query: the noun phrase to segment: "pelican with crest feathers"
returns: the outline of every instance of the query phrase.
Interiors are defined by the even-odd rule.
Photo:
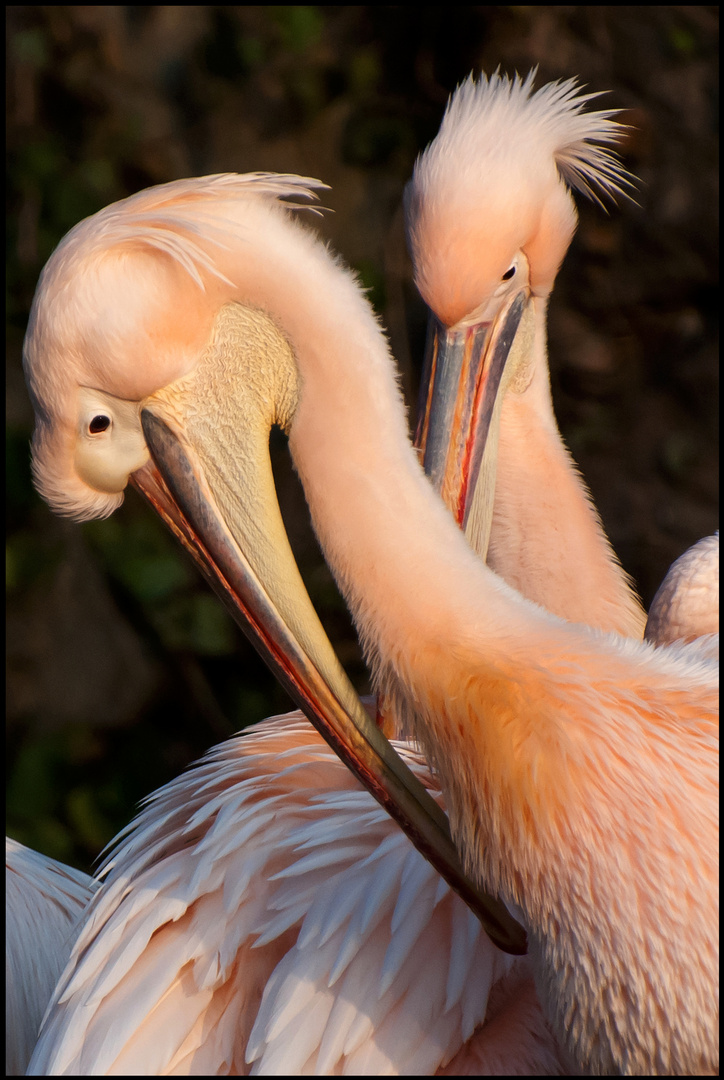
[[[424,451],[425,468],[479,555],[521,594],[570,621],[662,644],[706,638],[700,647],[715,654],[718,647],[719,533],[696,543],[672,565],[652,604],[648,619],[611,548],[590,495],[560,435],[553,410],[547,355],[546,313],[556,274],[577,225],[576,210],[560,181],[596,200],[623,194],[633,181],[607,146],[621,137],[622,127],[611,119],[616,110],[585,112],[584,105],[599,94],[579,94],[575,79],[550,84],[533,93],[534,71],[525,79],[495,76],[467,79],[450,100],[438,135],[419,160],[405,194],[407,232],[416,283],[431,312],[423,386],[429,387],[418,418],[417,442]]]
[[[662,940],[662,919],[645,919],[636,941],[662,950],[664,987],[674,969],[698,991],[683,1024],[673,1031],[658,982],[634,1000],[641,1009],[621,1020],[616,999],[639,987],[624,903],[609,903],[615,868],[635,871],[623,879],[627,898],[670,872],[671,848],[632,828],[604,837],[585,827],[575,839],[565,810],[583,825],[616,818],[621,796],[617,781],[605,793],[594,783],[611,764],[638,788],[627,741],[631,739],[660,771],[651,803],[672,787],[656,724],[649,748],[646,705],[685,742],[689,707],[697,714],[702,743],[710,739],[711,671],[674,648],[660,650],[567,624],[522,599],[477,560],[428,486],[409,442],[391,360],[373,316],[351,277],[275,201],[282,187],[301,192],[303,181],[208,177],[141,194],[76,227],[50,262],[40,283],[27,339],[26,366],[39,420],[34,443],[36,479],[51,504],[78,517],[112,511],[131,475],[226,589],[237,584],[227,552],[250,551],[272,613],[291,626],[338,701],[349,697],[315,632],[279,532],[266,454],[269,424],[284,425],[322,545],[381,676],[434,754],[452,801],[454,827],[471,868],[523,912],[545,1008],[571,1051],[598,1069],[624,1049],[629,1067],[651,1062],[708,1060],[707,1015],[694,1013],[702,998],[710,1008],[710,890],[703,874],[695,924],[674,941]],[[697,842],[690,852],[687,829],[671,832],[697,871],[710,866],[709,756],[676,772],[678,792],[697,774]],[[618,955],[598,955],[601,937],[591,940],[589,922],[568,905],[580,870],[597,878],[609,872],[593,913],[620,945]],[[592,807],[578,773],[559,786],[550,782],[558,759],[594,770]],[[185,970],[208,993],[229,952],[203,965],[191,956]],[[647,1009],[661,1027],[657,1050],[642,1044],[640,1017]],[[479,743],[494,732],[500,712],[506,717],[499,746],[481,763]],[[612,978],[613,994],[597,1003],[586,975]],[[492,808],[493,836],[483,852],[482,805]],[[68,318],[68,270],[82,308]],[[560,850],[551,862],[549,816],[559,827]],[[564,889],[554,903],[547,891],[563,870]],[[57,993],[60,1010],[72,991],[72,973]],[[231,1039],[213,1022],[228,1061]],[[560,1017],[565,1001],[576,1003],[575,1017]],[[190,1038],[177,1053],[203,1052]],[[602,712],[614,714],[610,725],[595,725]],[[677,916],[689,905],[687,893],[674,906]],[[423,572],[430,586],[423,594],[415,584]],[[622,672],[627,696],[619,701]],[[171,310],[184,312],[171,326]]]
[[[594,504],[559,434],[552,405],[547,355],[546,317],[550,293],[577,224],[576,208],[563,183],[598,200],[623,194],[632,181],[608,147],[621,139],[622,127],[612,119],[616,110],[584,111],[595,94],[580,94],[574,79],[547,85],[533,93],[534,71],[524,80],[499,76],[465,81],[452,97],[435,140],[418,161],[405,193],[406,223],[416,285],[431,312],[426,373],[436,386],[420,416],[418,440],[425,448],[425,467],[481,557],[519,592],[569,620],[641,638],[646,617],[605,536]],[[492,513],[481,493],[495,499]],[[516,360],[507,362],[512,338]]]
[[[475,919],[308,725],[297,713],[266,722],[217,748],[191,772],[158,792],[107,861],[105,881],[55,998],[31,1067],[34,1073],[176,1072],[408,1072],[508,1067],[523,1073],[560,1071],[556,1049],[527,976],[527,963],[496,950]],[[199,268],[210,268],[196,237],[209,222],[216,241],[227,215],[242,237],[293,245],[291,254],[314,255],[330,278],[361,304],[374,340],[380,333],[355,284],[309,234],[295,226],[279,194],[310,194],[306,180],[257,176],[208,178],[169,185],[103,211],[89,239],[91,284],[96,284],[98,249],[114,233],[121,257],[136,228],[163,272],[170,251],[198,292]],[[143,443],[128,421],[140,408],[118,397],[130,388],[102,378],[97,356],[86,374],[58,367],[59,355],[81,356],[70,343],[57,347],[46,399],[37,400],[36,478],[52,506],[74,516],[111,512],[118,501],[118,463],[142,465],[142,487],[181,531]],[[327,660],[327,679],[351,710],[355,702],[325,641],[301,625],[308,651]],[[26,355],[29,378],[36,371],[34,342],[47,347],[46,279],[42,280]],[[261,318],[261,334],[273,343],[278,331],[265,314],[232,306],[231,317],[241,317],[247,334]],[[58,392],[81,410],[81,429],[51,403]],[[425,763],[408,748],[400,748],[417,775],[434,790]],[[436,979],[432,984],[423,968],[435,952]],[[246,482],[232,477],[240,490],[259,483],[253,472]],[[280,594],[278,598],[294,621],[294,606]],[[60,374],[71,377],[65,387],[52,380]],[[248,378],[267,394],[252,368]]]

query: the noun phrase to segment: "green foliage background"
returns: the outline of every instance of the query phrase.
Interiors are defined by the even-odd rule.
[[[19,369],[22,340],[38,272],[60,238],[79,219],[143,187],[183,176],[225,171],[277,170],[321,177],[332,185],[321,230],[361,275],[389,331],[413,412],[425,323],[405,254],[400,201],[416,155],[435,134],[450,90],[470,72],[539,68],[539,82],[576,75],[593,90],[611,90],[605,103],[628,110],[627,165],[643,179],[638,202],[605,214],[587,205],[551,305],[551,369],[559,422],[593,492],[615,547],[648,602],[671,559],[717,524],[716,194],[717,9],[709,7],[502,6],[442,7],[207,6],[12,6],[8,11],[8,121],[7,346],[8,828],[20,840],[86,869],[130,816],[140,798],[178,773],[215,741],[290,704],[174,543],[132,493],[111,520],[78,526],[54,518],[33,492],[27,459],[32,416]],[[368,688],[353,629],[311,534],[303,498],[281,440],[272,447],[281,503],[303,575],[339,655],[362,692]]]

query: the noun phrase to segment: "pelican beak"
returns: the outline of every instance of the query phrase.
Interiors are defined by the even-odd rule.
[[[230,388],[228,364],[222,378],[195,376],[147,398],[141,409],[142,426],[152,460],[132,475],[132,481],[187,548],[229,610],[284,687],[330,746],[409,836],[413,843],[473,910],[496,945],[513,955],[526,952],[526,935],[499,900],[482,892],[466,877],[452,841],[446,815],[390,745],[362,705],[338,661],[306,593],[290,549],[276,499],[268,450],[269,426],[244,413],[248,397],[245,379],[236,379]]]
[[[528,290],[522,290],[511,296],[492,322],[446,327],[433,314],[430,318],[421,388],[416,445],[422,453],[425,471],[480,557],[486,559],[493,508],[501,406],[505,393],[522,357],[529,356],[533,330],[533,314]]]

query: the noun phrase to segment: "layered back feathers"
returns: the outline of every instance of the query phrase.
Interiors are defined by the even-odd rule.
[[[490,942],[477,921],[299,714],[269,720],[212,750],[203,761],[153,795],[106,862],[104,885],[92,907],[70,964],[62,979],[31,1067],[32,1074],[147,1073],[156,1075],[325,1074],[428,1074],[449,1062],[486,1018],[518,1009],[505,995],[509,980],[512,994],[528,971],[527,959],[503,955]],[[521,1024],[515,1055],[522,1073],[545,1064],[553,1072],[559,1064],[535,1002],[532,1016]],[[422,760],[406,746],[397,744],[406,761],[433,793],[440,797]],[[479,1043],[485,1068],[494,1072],[499,1038],[493,1029],[488,1060]]]

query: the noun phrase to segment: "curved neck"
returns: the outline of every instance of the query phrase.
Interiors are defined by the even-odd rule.
[[[493,518],[487,563],[521,594],[567,620],[641,639],[646,617],[627,577],[613,552],[587,488],[559,432],[552,407],[546,351],[545,303],[536,304],[534,379],[523,393],[508,392],[502,408]]]

